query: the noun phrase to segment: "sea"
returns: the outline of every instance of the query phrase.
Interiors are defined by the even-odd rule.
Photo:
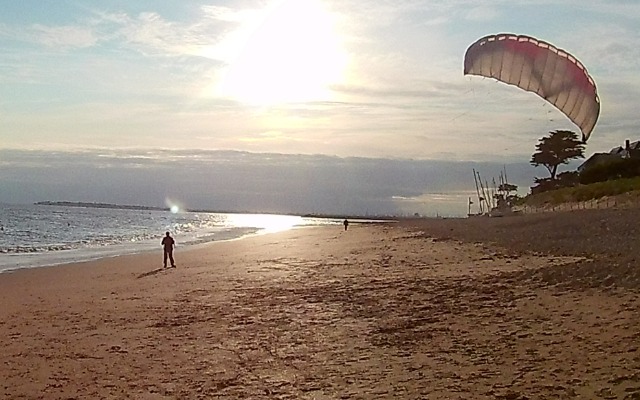
[[[300,227],[341,224],[342,220],[327,218],[315,218],[292,215],[218,213],[208,212],[176,212],[157,210],[83,207],[35,204],[31,205],[12,205],[0,204],[0,273],[25,268],[49,266],[150,251],[158,251],[162,237],[169,231],[176,241],[176,248],[198,245],[212,242],[238,239],[253,235],[282,231]]]

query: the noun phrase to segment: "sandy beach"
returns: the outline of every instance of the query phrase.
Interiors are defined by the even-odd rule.
[[[176,251],[177,268],[162,269],[161,253],[123,256],[86,263],[18,271],[0,275],[0,398],[7,399],[377,399],[640,399],[640,271],[637,248],[640,239],[638,209],[593,211],[460,220],[410,220],[385,224],[352,224],[348,231],[332,226],[299,229]]]

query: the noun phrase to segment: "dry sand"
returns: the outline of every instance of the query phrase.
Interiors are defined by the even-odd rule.
[[[0,399],[207,399],[211,398],[362,399],[389,398],[426,399],[640,399],[640,296],[635,248],[639,218],[630,210],[465,220],[419,220],[380,225],[352,225],[346,233],[339,227],[308,228],[211,245],[191,250],[176,249],[177,269],[161,270],[161,254],[125,256],[83,264],[26,270],[0,275]]]

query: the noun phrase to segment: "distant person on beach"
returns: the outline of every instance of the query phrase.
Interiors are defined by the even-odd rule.
[[[166,236],[163,239],[161,243],[164,249],[164,267],[167,268],[167,258],[169,258],[172,267],[176,267],[173,256],[173,251],[175,244],[174,239],[170,236],[170,232],[166,232]]]
[[[343,222],[345,232],[346,231],[347,231],[349,223],[347,219],[346,218]]]

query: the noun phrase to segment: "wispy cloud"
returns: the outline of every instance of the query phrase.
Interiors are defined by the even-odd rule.
[[[74,26],[64,26],[50,27],[37,24],[32,27],[34,41],[42,44],[48,47],[65,49],[70,48],[84,48],[94,46],[98,40],[95,36],[92,30],[84,27]]]
[[[142,13],[134,18],[128,18],[122,22],[118,32],[123,38],[124,42],[148,55],[200,55],[202,48],[217,43],[220,34],[214,23],[207,23],[203,20],[188,24],[181,24],[177,22],[168,21],[158,14],[151,12]]]
[[[471,8],[465,14],[465,19],[473,21],[481,21],[485,22],[489,21],[493,21],[499,18],[502,14],[498,8],[484,5]]]

